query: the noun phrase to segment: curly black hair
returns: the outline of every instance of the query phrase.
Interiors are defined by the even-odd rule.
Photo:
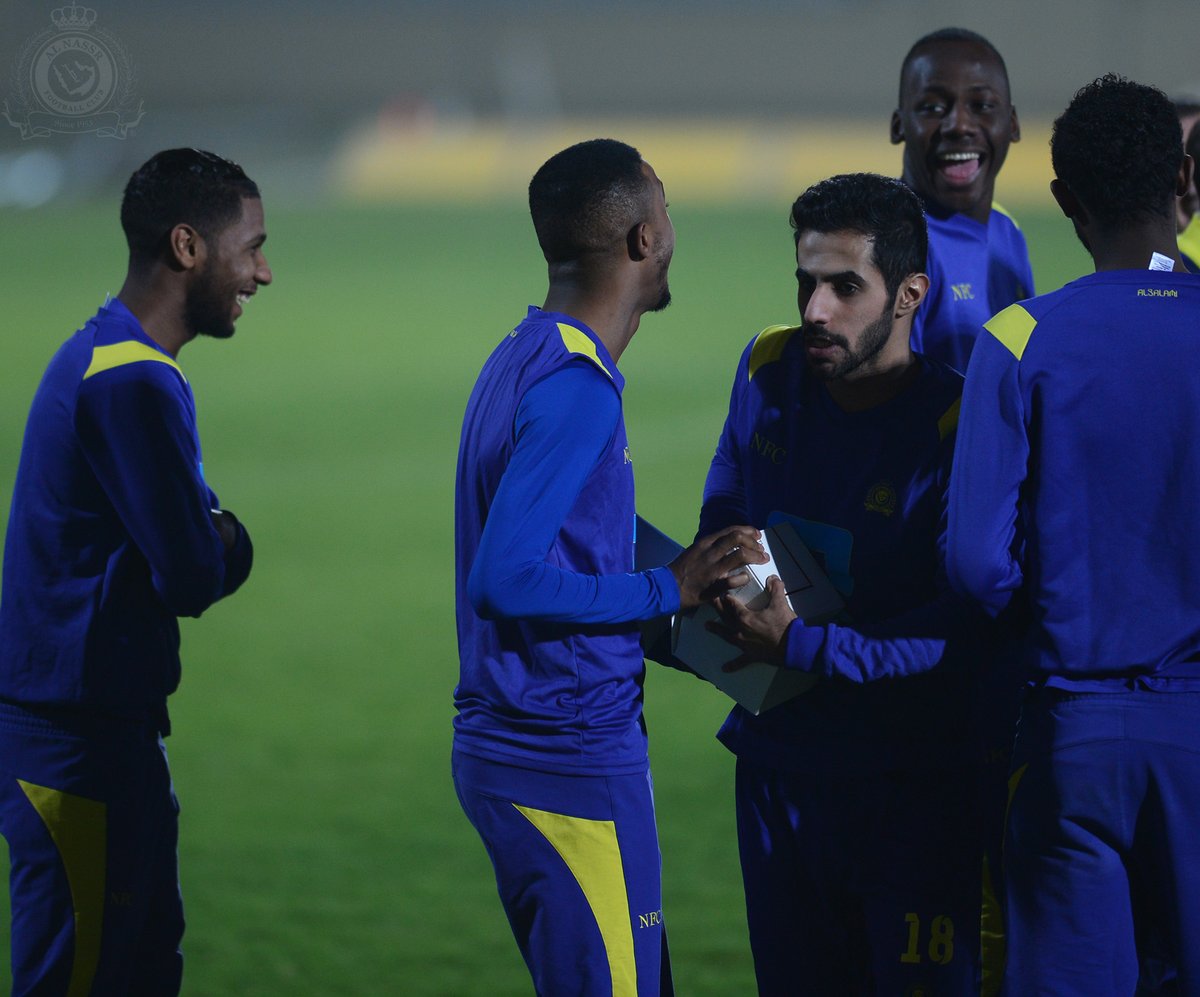
[[[1066,184],[1102,229],[1112,229],[1134,222],[1173,216],[1176,183],[1183,156],[1181,129],[1174,105],[1161,90],[1110,73],[1081,88],[1054,124],[1050,147],[1055,175]]]
[[[925,272],[928,247],[927,227],[921,202],[908,186],[897,179],[869,173],[838,175],[819,182],[806,190],[792,205],[790,220],[796,244],[805,231],[824,233],[853,230],[872,239],[872,260],[882,275],[888,294],[894,297],[902,282],[911,274]]]
[[[142,261],[154,258],[164,249],[168,235],[177,224],[187,223],[206,240],[241,217],[241,198],[260,198],[259,189],[239,165],[212,153],[189,148],[160,151],[145,163],[132,175],[125,188],[120,211],[120,219],[133,260]]]

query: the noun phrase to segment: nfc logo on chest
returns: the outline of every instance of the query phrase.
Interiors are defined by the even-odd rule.
[[[756,432],[752,435],[751,445],[758,454],[775,464],[781,464],[786,460],[787,450],[780,447],[775,443],[767,439]]]
[[[974,300],[975,297],[972,291],[972,285],[969,283],[960,283],[951,285],[951,290],[953,294],[953,300],[958,301]]]

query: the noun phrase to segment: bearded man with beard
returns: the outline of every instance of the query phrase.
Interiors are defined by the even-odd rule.
[[[13,993],[177,994],[181,985],[183,920],[177,865],[178,810],[163,742],[170,729],[166,701],[180,681],[178,616],[196,616],[241,585],[252,567],[250,536],[205,482],[192,391],[177,361],[180,348],[199,335],[229,338],[247,300],[273,277],[262,250],[266,235],[259,189],[237,165],[204,151],[177,149],[158,153],[133,174],[124,192],[120,217],[129,247],[128,273],[121,289],[52,358],[31,405],[16,480],[4,554],[0,633],[0,829],[8,841],[11,863]]]
[[[736,706],[717,736],[735,754],[737,823],[749,929],[759,991],[763,995],[978,994],[980,829],[976,802],[977,752],[972,750],[974,609],[947,591],[941,559],[944,513],[962,378],[946,365],[911,351],[911,323],[928,290],[926,225],[920,199],[900,180],[858,173],[823,180],[801,195],[792,207],[801,325],[769,327],[746,346],[736,372],[728,416],[705,486],[700,533],[743,521],[762,528],[784,517],[791,521],[846,599],[845,618],[814,626],[794,617],[778,578],[769,581],[770,603],[754,612],[730,596],[719,600],[724,622],[715,628],[744,652],[727,668],[758,659],[823,678],[809,692],[756,716]]]

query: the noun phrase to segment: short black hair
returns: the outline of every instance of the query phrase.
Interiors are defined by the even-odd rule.
[[[1174,106],[1161,90],[1109,73],[1080,89],[1062,115],[1054,123],[1050,146],[1054,174],[1065,183],[1102,228],[1110,229],[1132,222],[1173,215],[1176,182],[1183,155],[1181,128]]]
[[[980,46],[992,55],[999,65],[1005,82],[1005,86],[1011,97],[1011,88],[1006,63],[996,47],[986,38],[980,34],[965,28],[947,27],[926,34],[913,43],[905,57],[900,68],[898,106],[903,106],[904,80],[908,68],[922,50],[936,44],[947,43],[968,43]]]
[[[163,251],[168,234],[178,224],[187,223],[206,240],[240,217],[242,198],[260,198],[259,189],[239,165],[209,152],[187,148],[160,151],[135,171],[126,185],[121,205],[120,219],[133,260],[152,259]]]
[[[616,140],[600,138],[576,144],[554,155],[537,170],[529,185],[529,206],[538,240],[547,261],[552,264],[576,261],[587,255],[606,252],[623,239],[631,227],[645,218],[649,208],[649,184],[642,170],[643,160],[637,149]]]
[[[882,276],[889,295],[894,297],[902,282],[911,274],[925,272],[928,247],[927,227],[921,201],[909,187],[897,179],[869,173],[840,174],[819,182],[801,194],[792,206],[790,220],[797,245],[804,231],[827,233],[850,230],[869,237],[872,242],[872,259]]]

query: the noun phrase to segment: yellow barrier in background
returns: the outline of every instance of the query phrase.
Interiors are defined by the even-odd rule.
[[[902,149],[889,143],[886,117],[875,124],[815,121],[777,125],[747,122],[612,120],[573,121],[542,125],[387,123],[354,134],[334,161],[334,188],[354,201],[482,201],[524,197],[529,178],[545,158],[575,142],[599,136],[619,138],[637,147],[663,179],[670,200],[695,202],[788,201],[811,183],[839,172],[866,171],[899,175]],[[1050,207],[1049,127],[1042,123],[1023,128],[1023,141],[1012,146],[997,186],[997,200],[1018,207]]]

